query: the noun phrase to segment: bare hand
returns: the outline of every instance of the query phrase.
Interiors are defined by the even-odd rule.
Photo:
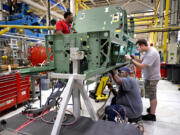
[[[125,57],[127,60],[131,60],[132,59],[130,55],[125,55]]]

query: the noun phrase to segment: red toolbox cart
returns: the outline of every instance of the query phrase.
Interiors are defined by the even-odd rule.
[[[23,102],[29,100],[30,96],[29,80],[29,76],[19,76],[21,75],[17,72],[14,73],[6,75],[1,75],[0,78],[0,112],[6,109],[11,108],[11,107]]]

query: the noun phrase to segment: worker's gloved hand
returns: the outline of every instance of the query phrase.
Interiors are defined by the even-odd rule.
[[[113,75],[112,69],[110,72],[111,76]]]
[[[116,73],[115,70],[111,70],[110,72],[113,77]]]
[[[113,87],[109,82],[107,85],[109,89],[113,89]]]
[[[132,59],[130,55],[125,55],[125,57],[127,60],[131,60]]]

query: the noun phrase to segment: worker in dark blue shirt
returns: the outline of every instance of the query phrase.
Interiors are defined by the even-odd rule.
[[[115,91],[115,89],[113,87],[109,86],[110,90],[112,90],[115,95],[114,99],[112,100],[113,102],[111,105],[106,107],[105,112],[108,116],[108,120],[113,121],[117,115],[116,111],[117,112],[118,112],[124,116],[125,114],[129,121],[129,122],[139,120],[141,119],[141,115],[143,110],[142,102],[140,94],[140,91],[138,83],[136,79],[132,77],[130,77],[130,71],[128,68],[124,67],[119,69],[118,74],[113,70],[111,73],[113,79],[118,86],[119,87],[118,91]]]

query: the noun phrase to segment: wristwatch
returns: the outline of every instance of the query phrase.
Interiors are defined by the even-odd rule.
[[[134,59],[134,56],[132,55],[129,56],[133,59]]]

